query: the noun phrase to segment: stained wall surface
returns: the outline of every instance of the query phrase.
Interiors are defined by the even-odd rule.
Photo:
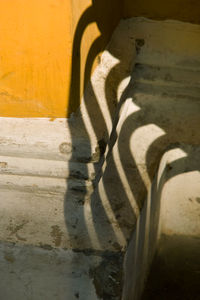
[[[200,24],[200,2],[197,0],[170,0],[166,1],[154,0],[124,0],[124,17],[130,17],[141,16],[149,18],[162,20],[163,19],[171,19],[194,23]]]
[[[42,1],[38,0],[10,0],[4,1],[0,0],[0,5],[0,97],[0,116],[19,117],[41,117],[64,116],[67,102],[67,89],[70,73],[71,41],[71,5],[69,1],[46,0]]]

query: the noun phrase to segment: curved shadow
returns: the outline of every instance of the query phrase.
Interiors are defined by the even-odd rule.
[[[81,41],[85,30],[90,23],[95,22],[95,19],[92,6],[91,6],[83,13],[78,23],[74,36],[73,44],[72,61],[71,80],[69,102],[69,111],[74,111],[80,104],[81,95],[80,92],[80,87],[81,81],[80,83],[81,78],[80,78],[81,56],[80,50],[81,45]]]
[[[125,117],[119,129],[118,125],[121,117],[121,110],[130,96],[130,90],[137,88],[133,80],[129,83],[118,102],[117,95],[117,90],[124,77],[122,70],[123,61],[118,62],[110,71],[105,80],[105,94],[108,114],[112,121],[112,132],[108,130],[106,120],[97,98],[91,77],[93,63],[108,41],[108,34],[107,29],[113,7],[113,1],[109,2],[108,7],[105,23],[102,23],[102,18],[98,18],[102,9],[102,3],[96,0],[84,13],[79,20],[74,36],[72,62],[70,97],[69,110],[73,111],[80,106],[81,92],[81,77],[80,73],[81,63],[80,47],[85,30],[90,23],[96,22],[101,34],[93,43],[88,52],[85,66],[83,83],[84,89],[84,105],[88,120],[100,147],[100,160],[94,163],[92,143],[88,129],[81,111],[77,111],[75,119],[69,120],[69,127],[71,135],[72,148],[77,149],[77,134],[80,130],[79,138],[87,142],[88,160],[77,159],[76,151],[72,151],[71,161],[81,165],[83,175],[74,175],[74,171],[71,167],[69,178],[81,181],[81,188],[68,188],[65,197],[64,207],[66,226],[68,231],[70,244],[72,248],[80,251],[85,249],[95,251],[98,244],[101,254],[108,249],[121,255],[124,251],[120,244],[119,239],[125,239],[127,245],[140,211],[147,196],[149,187],[145,183],[136,159],[130,146],[130,141],[134,133],[142,127],[153,124],[163,130],[165,134],[153,140],[145,153],[146,172],[152,182],[155,176],[162,156],[171,144],[172,148],[183,143],[188,143],[192,140],[182,132],[178,136],[173,134],[174,126],[170,124],[173,114],[168,117],[164,123],[162,119],[162,109],[159,116],[155,116],[152,107],[156,109],[160,105],[157,97],[147,104],[137,99],[131,94],[132,101],[141,109]],[[88,184],[91,174],[89,169],[92,164],[97,177],[90,183],[93,187],[94,191],[91,196],[88,192]],[[180,174],[179,164],[192,158],[188,157],[176,161],[170,166],[178,171],[173,176]],[[166,103],[162,107],[164,111],[172,103]],[[86,218],[90,209],[90,220]],[[157,190],[160,195],[163,186]],[[133,201],[136,208],[138,212],[133,209]],[[114,52],[110,54],[118,58]],[[94,247],[93,238],[96,239]],[[78,208],[78,213],[73,212]]]

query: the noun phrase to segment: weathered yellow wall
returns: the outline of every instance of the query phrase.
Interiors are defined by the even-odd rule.
[[[72,43],[71,36],[71,12],[70,1],[66,0],[0,0],[0,116],[19,117],[44,117],[65,116],[67,97],[67,90],[70,73],[70,69],[71,47]]]
[[[160,0],[124,0],[124,17],[142,16],[154,19],[171,19],[200,24],[200,0],[168,0],[164,1]]]
[[[80,97],[82,94],[84,80],[87,81],[89,77],[89,73],[85,75],[85,65],[87,60],[88,69],[96,63],[96,58],[108,42],[110,36],[119,18],[119,12],[116,5],[116,11],[110,20],[110,13],[113,8],[114,3],[121,0],[114,1],[94,0],[95,4],[90,0],[0,0],[0,116],[19,117],[65,117],[77,108],[81,99],[73,96],[72,90],[80,91]],[[84,30],[80,32],[81,36],[80,41],[81,42],[80,53],[75,53],[78,45],[74,45],[74,36],[77,31],[77,26],[88,7],[92,7],[89,14],[86,13],[84,20]],[[71,64],[72,56],[76,58],[80,55],[80,68],[77,68],[77,59],[73,59],[74,66],[73,70],[76,74],[71,81]],[[92,52],[88,60],[87,57],[91,46],[98,36],[103,37]]]
[[[165,2],[158,0],[127,0],[123,1],[119,0],[0,0],[0,116],[19,117],[66,117],[79,106],[84,87],[98,61],[98,57],[105,47],[115,27],[124,13],[124,17],[143,16],[159,19],[164,19],[168,18],[199,23],[200,0],[170,0]]]

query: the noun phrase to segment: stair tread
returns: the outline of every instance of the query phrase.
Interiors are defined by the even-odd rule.
[[[175,65],[174,67],[168,66],[151,65],[143,64],[136,64],[134,70],[133,76],[137,81],[142,82],[150,82],[153,84],[158,84],[161,82],[162,84],[171,85],[177,86],[182,84],[192,88],[199,87],[200,81],[200,71],[197,71],[193,69],[188,70],[183,67],[177,68]]]
[[[44,192],[49,193],[59,193],[63,194],[67,191],[82,192],[86,192],[92,189],[92,182],[88,180],[69,178],[68,180],[61,178],[40,177],[38,176],[25,176],[9,174],[0,174],[0,188],[7,189],[23,191],[27,191],[33,193]]]
[[[156,95],[159,96],[168,96],[172,97],[171,96],[175,99],[181,98],[194,99],[199,99],[200,97],[200,88],[198,87],[191,87],[181,84],[172,85],[170,84],[163,84],[163,82],[155,82],[153,85],[150,81],[142,82],[135,80],[135,87],[133,91],[134,96],[135,95],[141,93],[154,96]]]
[[[92,163],[69,162],[53,160],[41,159],[28,158],[4,156],[0,156],[0,174],[4,174],[30,176],[46,177],[61,178],[65,178],[71,177],[81,179],[94,179],[95,169],[96,165]]]
[[[51,123],[48,119],[30,119],[4,118],[0,118],[0,125],[1,129],[0,136],[0,155],[14,156],[23,157],[67,161],[69,160],[83,162],[94,162],[99,160],[99,149],[98,142],[94,139],[90,140],[88,136],[73,126],[71,124],[69,120],[57,119]]]

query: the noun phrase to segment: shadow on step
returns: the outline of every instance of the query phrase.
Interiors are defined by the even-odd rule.
[[[172,163],[165,165],[168,172],[168,178],[164,178],[165,183],[180,174],[200,170],[200,165],[193,161],[193,152],[186,145],[199,145],[199,100],[196,96],[189,98],[188,93],[188,88],[183,89],[183,94],[186,90],[188,95],[176,94],[176,88],[170,88],[177,83],[173,78],[174,72],[178,77],[176,67],[166,71],[162,85],[158,79],[158,86],[153,88],[151,83],[136,83],[140,78],[141,72],[155,72],[155,68],[150,68],[144,64],[144,68],[141,68],[143,49],[149,49],[142,35],[135,40],[135,32],[131,30],[131,21],[124,21],[118,28],[111,41],[110,47],[102,57],[102,61],[95,71],[101,74],[95,73],[91,78],[91,66],[98,52],[89,51],[88,61],[85,68],[86,76],[91,79],[86,88],[80,109],[69,120],[72,145],[71,162],[81,163],[85,174],[82,185],[72,189],[68,188],[65,197],[64,210],[70,248],[81,251],[93,253],[97,251],[104,257],[105,252],[109,252],[109,259],[120,262],[114,274],[109,273],[105,259],[100,268],[90,271],[94,284],[98,281],[96,288],[97,294],[103,299],[117,300],[121,298],[122,277],[117,279],[116,273],[122,269],[121,259],[116,260],[116,254],[120,259],[125,253],[153,180],[156,175],[162,155],[171,147],[171,150],[179,148],[184,153],[183,157],[177,157]],[[84,29],[88,25],[84,14],[78,25],[75,36],[72,67],[72,92],[78,105],[80,101],[80,44]],[[99,285],[99,277],[95,270],[105,271],[103,280],[108,284]],[[71,170],[69,177],[78,180],[80,175]],[[94,168],[95,178],[90,177],[89,164]],[[156,186],[156,192],[161,195],[164,185]],[[74,85],[78,76],[78,86]],[[157,204],[157,214],[159,214],[159,204]],[[150,75],[145,81],[152,80]],[[73,96],[70,100],[73,107]],[[140,58],[140,65],[136,62]],[[120,97],[117,93],[121,90]],[[85,13],[91,13],[91,9]],[[160,66],[157,67],[160,72]]]
[[[142,299],[143,300],[170,300],[168,299],[177,300],[198,300],[200,293],[200,238],[198,238],[187,236],[171,236],[173,237],[163,236],[160,240],[156,254],[152,264]]]

